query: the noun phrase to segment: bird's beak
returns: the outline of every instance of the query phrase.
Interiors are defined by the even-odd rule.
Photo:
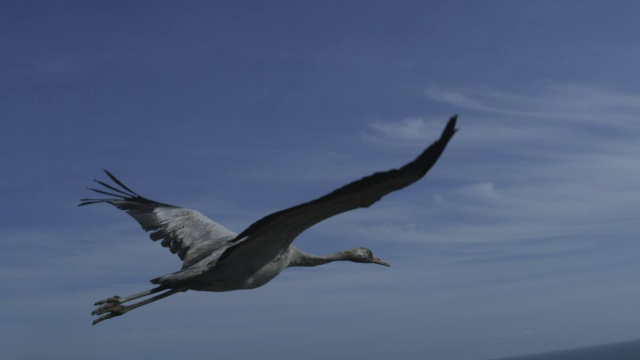
[[[375,256],[373,256],[373,263],[385,266],[390,266],[390,264]]]

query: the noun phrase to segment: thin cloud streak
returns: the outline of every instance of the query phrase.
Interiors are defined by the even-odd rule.
[[[635,122],[637,111],[640,107],[640,94],[630,93],[623,93],[594,85],[571,83],[558,83],[539,88],[536,92],[525,94],[508,93],[490,88],[476,89],[469,91],[447,90],[434,86],[428,87],[425,91],[427,98],[437,101],[448,103],[462,108],[506,115],[533,117],[538,119],[567,120],[577,120],[583,124],[587,121],[598,123],[616,124],[620,126],[624,125],[637,130],[640,125]]]

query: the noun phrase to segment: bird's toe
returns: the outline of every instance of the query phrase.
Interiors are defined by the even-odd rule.
[[[124,306],[118,303],[108,303],[101,306],[93,311],[92,311],[91,315],[101,315],[107,313],[115,314],[113,315],[116,316],[121,315],[127,312],[127,310],[126,306]]]
[[[116,295],[116,296],[111,297],[95,302],[94,305],[97,306],[106,304],[111,303],[116,303],[120,304],[122,302],[122,298],[121,297]]]

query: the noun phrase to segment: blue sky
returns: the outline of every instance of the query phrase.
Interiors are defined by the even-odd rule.
[[[4,55],[0,59],[0,115],[3,120],[0,143],[1,242],[0,346],[8,359],[195,358],[304,357],[310,359],[482,359],[635,339],[640,332],[639,234],[640,230],[640,92],[637,75],[640,53],[639,3],[628,1],[476,1],[214,2],[25,1],[1,5],[0,37]],[[107,168],[136,191],[152,199],[196,209],[237,232],[262,216],[317,197],[366,174],[403,165],[432,142],[452,114],[459,114],[460,129],[431,173],[422,181],[367,208],[335,217],[305,232],[294,244],[307,251],[321,254],[366,245],[393,267],[339,263],[311,269],[291,268],[262,288],[249,291],[179,294],[91,328],[92,302],[111,295],[126,295],[150,288],[149,279],[179,269],[179,259],[148,239],[132,219],[110,206],[77,207],[78,199],[89,195],[85,188]]]

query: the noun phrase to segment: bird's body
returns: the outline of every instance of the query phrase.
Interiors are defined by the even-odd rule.
[[[317,256],[305,253],[291,244],[300,233],[317,223],[335,215],[357,208],[370,206],[386,194],[405,187],[422,178],[437,160],[455,132],[456,115],[449,120],[440,138],[413,161],[398,169],[376,173],[346,185],[320,198],[269,215],[259,220],[238,234],[214,222],[197,211],[161,203],[142,197],[127,187],[110,173],[105,171],[115,185],[111,185],[101,181],[95,181],[107,189],[90,189],[112,197],[104,199],[82,199],[81,205],[105,202],[125,211],[140,223],[144,231],[152,231],[150,237],[175,253],[184,261],[181,270],[150,280],[158,287],[126,297],[111,297],[96,303],[99,308],[93,311],[93,315],[107,314],[95,320],[94,324],[106,319],[123,314],[133,309],[181,291],[191,290],[216,292],[257,288],[269,282],[287,267],[296,266],[316,266],[335,261],[347,261],[390,265],[375,256],[367,248],[357,248],[323,256]],[[160,292],[160,294],[128,306],[123,303]]]

